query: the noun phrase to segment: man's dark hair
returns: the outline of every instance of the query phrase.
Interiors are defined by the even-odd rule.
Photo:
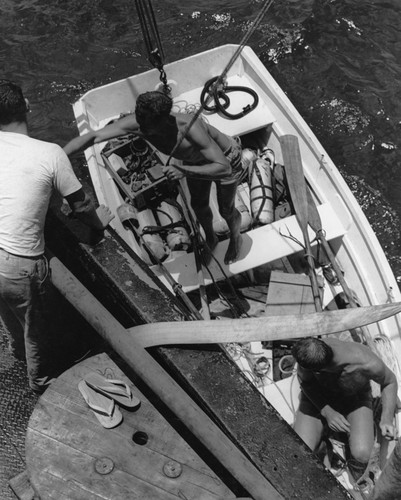
[[[318,371],[328,365],[333,360],[333,352],[331,347],[320,339],[312,337],[308,337],[300,340],[295,343],[292,349],[292,355],[301,367],[314,371]]]
[[[13,122],[17,122],[21,123],[26,121],[27,105],[20,87],[16,84],[9,80],[0,79],[0,125],[7,125]]]
[[[162,119],[164,119],[170,114],[173,103],[172,99],[164,93],[159,91],[150,91],[139,95],[136,102],[135,113],[137,122],[142,130],[145,131],[149,125],[153,125]]]

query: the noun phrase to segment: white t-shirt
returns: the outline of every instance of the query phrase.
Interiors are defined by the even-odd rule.
[[[46,215],[53,190],[57,190],[63,198],[79,190],[82,186],[73,171],[70,161],[61,147],[55,144],[37,140],[20,133],[6,132],[0,131],[0,247],[13,254],[30,257],[42,255],[44,251],[44,228]]]

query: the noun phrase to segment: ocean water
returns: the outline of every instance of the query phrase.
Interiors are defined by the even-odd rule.
[[[276,0],[251,38],[249,43],[309,124],[341,171],[363,208],[379,238],[397,278],[401,284],[401,251],[400,228],[401,206],[401,137],[401,3],[396,0]],[[15,80],[22,86],[33,110],[29,117],[31,135],[63,145],[77,133],[71,105],[84,92],[99,85],[150,69],[133,0],[0,0],[0,57],[1,77]],[[239,43],[263,4],[262,0],[166,0],[153,3],[166,63],[226,43]],[[86,175],[85,164],[73,164],[82,178]]]

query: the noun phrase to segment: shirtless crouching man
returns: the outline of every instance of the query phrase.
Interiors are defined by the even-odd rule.
[[[394,418],[397,400],[397,380],[393,372],[366,346],[352,342],[346,342],[331,338],[322,339],[306,338],[294,343],[292,354],[299,365],[297,371],[301,386],[301,396],[299,409],[296,416],[294,429],[308,446],[316,453],[321,443],[325,421],[331,430],[348,434],[351,457],[347,464],[356,481],[363,474],[367,466],[374,443],[374,426],[370,380],[378,383],[381,389],[382,411],[379,425],[382,436],[385,440],[395,439]]]
[[[201,119],[196,120],[186,134],[186,128],[194,115],[172,112],[173,100],[163,92],[153,91],[139,95],[136,102],[135,114],[130,114],[103,128],[73,139],[63,148],[68,155],[80,151],[93,144],[133,132],[148,141],[162,153],[169,155],[174,151],[174,158],[183,161],[182,165],[172,165],[164,167],[164,173],[170,180],[177,180],[186,177],[191,197],[191,205],[205,232],[207,245],[212,252],[219,240],[213,230],[213,217],[209,202],[212,181],[216,183],[218,204],[221,215],[226,221],[230,231],[230,241],[224,260],[227,265],[237,260],[240,252],[242,240],[240,233],[241,215],[235,207],[235,199],[237,184],[243,174],[240,144],[233,138],[224,134]],[[183,134],[185,138],[179,143]]]

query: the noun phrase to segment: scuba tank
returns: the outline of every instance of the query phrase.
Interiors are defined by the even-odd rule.
[[[249,175],[252,169],[254,163],[258,156],[255,150],[248,148],[243,148],[241,154],[241,160],[243,168],[243,170],[247,172],[249,178]]]
[[[184,222],[181,214],[178,208],[174,204],[164,201],[155,209],[161,226],[172,226],[167,230],[166,242],[171,251],[177,251],[181,250],[188,251],[191,246],[191,240],[187,231],[184,226]]]
[[[267,224],[274,221],[274,216],[272,178],[272,168],[274,164],[274,160],[273,153],[267,150],[254,163],[250,172],[250,189],[251,211],[254,224]]]
[[[211,186],[210,199],[209,205],[213,215],[213,229],[216,235],[220,237],[224,236],[228,236],[229,232],[230,232],[227,223],[220,213],[218,207],[216,188],[214,181]]]
[[[117,212],[120,219],[124,226],[132,230],[138,239],[138,242],[142,250],[142,257],[145,262],[153,266],[152,256],[153,254],[160,261],[164,260],[169,255],[164,242],[160,235],[154,232],[149,232],[147,228],[156,227],[156,221],[153,213],[150,209],[146,209],[139,211],[132,205],[125,204],[118,207]],[[146,247],[148,247],[152,255],[149,255]]]
[[[252,219],[250,213],[250,199],[249,188],[248,184],[244,182],[238,185],[235,199],[235,206],[241,215],[241,227],[240,231],[243,232],[247,231],[251,227]]]
[[[144,209],[136,212],[136,217],[138,224],[138,229],[141,235],[143,240],[157,259],[162,260],[166,258],[168,254],[165,244],[161,236],[156,232],[150,232],[149,228],[157,226],[156,220],[154,215],[151,209]]]

